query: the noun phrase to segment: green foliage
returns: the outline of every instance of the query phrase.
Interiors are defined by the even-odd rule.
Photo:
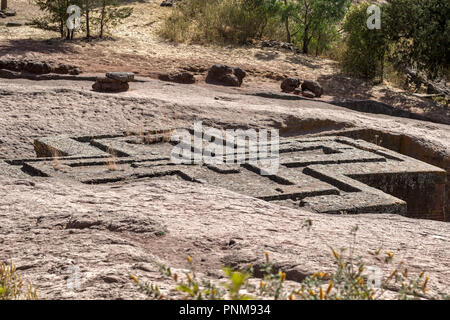
[[[151,284],[147,283],[141,283],[138,278],[132,275],[130,277],[136,284],[141,292],[145,293],[150,299],[159,300],[163,298],[163,296],[159,289],[160,288],[156,285]]]
[[[450,106],[450,98],[447,96],[435,96],[437,97],[433,97],[433,101],[439,106],[447,108]]]
[[[75,0],[71,1],[67,0],[34,0],[35,4],[43,11],[47,13],[45,17],[36,18],[34,21],[35,26],[42,29],[47,30],[58,30],[62,38],[70,38],[70,33],[68,29],[67,30],[66,22],[70,15],[66,12],[68,7],[71,5],[76,5],[82,8],[83,0]]]
[[[348,9],[351,1],[347,0],[337,0],[333,1],[323,0],[305,0],[301,1],[293,0],[287,0],[282,3],[280,13],[284,22],[288,19],[292,21],[291,25],[294,31],[287,31],[293,38],[295,42],[300,43],[304,54],[310,53],[311,46],[315,49],[317,54],[321,53],[328,48],[331,43],[338,38],[337,25],[343,18]]]
[[[318,54],[329,48],[330,44],[339,37],[337,30],[337,23],[343,18],[351,0],[337,0],[332,2],[325,0],[308,0],[304,1],[290,0],[277,1],[273,0],[184,0],[172,12],[166,20],[161,31],[162,36],[176,42],[191,41],[201,43],[227,43],[242,44],[251,39],[258,39],[262,38],[279,39],[301,43],[304,52],[308,53],[311,47]]]
[[[246,272],[236,271],[231,270],[233,269],[227,268],[223,268],[224,272],[226,276],[229,280],[229,282],[224,284],[224,287],[228,290],[231,300],[248,300],[252,298],[247,295],[240,293],[241,289],[247,284],[248,280],[251,276],[251,274]]]
[[[175,7],[172,12],[165,21],[160,32],[162,36],[176,42],[183,42],[187,41],[199,43],[239,44],[243,44],[252,39],[259,38],[265,35],[269,37],[278,31],[275,14],[277,9],[272,0],[185,0]]]
[[[450,64],[450,21],[448,17],[450,13],[450,2],[438,0],[389,0],[381,6],[382,16],[382,30],[370,30],[366,27],[367,15],[366,10],[369,4],[365,3],[353,7],[345,18],[344,29],[346,36],[346,51],[343,57],[343,65],[344,71],[357,76],[369,79],[382,78],[384,66],[387,60],[397,66],[410,67],[424,73],[431,79],[443,76],[449,76]]]
[[[363,3],[358,6],[353,6],[345,18],[344,25],[344,30],[346,34],[345,40],[346,44],[346,50],[343,54],[342,63],[344,72],[363,78],[372,79],[378,78],[382,80],[383,74],[384,59],[386,50],[386,42],[383,30],[370,30],[367,26],[367,18],[368,20],[367,9],[370,3]]]
[[[176,290],[187,294],[191,299],[198,300],[218,300],[222,299],[224,293],[209,281],[205,280],[201,280],[199,281],[196,275],[194,266],[191,259],[188,255],[187,259],[188,263],[188,270],[185,274],[187,281],[180,281],[177,286]],[[173,278],[178,283],[178,275],[176,274],[172,275],[169,267],[168,276]]]
[[[392,54],[394,59],[407,66],[416,67],[419,71],[423,71],[427,73],[428,77],[433,78],[447,74],[450,68],[450,1],[436,0],[389,0],[383,8],[383,27],[385,30],[386,38],[392,43],[393,47]]]
[[[86,31],[86,37],[91,37],[91,28],[98,29],[98,34],[101,39],[104,34],[104,30],[110,27],[114,27],[124,19],[128,18],[133,13],[133,8],[129,7],[119,7],[120,3],[118,0],[33,0],[42,11],[46,12],[46,16],[37,18],[33,21],[35,26],[44,30],[59,31],[62,38],[73,39],[74,32],[67,29],[66,23],[69,16],[66,9],[71,5],[76,5],[81,8],[82,14],[82,31]]]
[[[401,262],[387,277],[380,276],[379,282],[380,287],[375,287],[367,273],[368,269],[361,256],[354,258],[354,252],[357,241],[356,237],[358,229],[357,225],[350,231],[353,238],[349,248],[341,248],[339,253],[331,247],[330,249],[334,258],[335,270],[331,272],[316,272],[299,283],[291,282],[287,284],[287,274],[270,261],[269,252],[265,252],[265,263],[258,268],[262,275],[258,286],[253,284],[254,266],[250,265],[242,270],[223,269],[226,280],[220,284],[225,290],[218,287],[209,280],[198,280],[191,257],[188,257],[188,267],[189,271],[185,272],[186,280],[180,280],[177,274],[173,274],[170,268],[160,266],[161,274],[166,277],[172,279],[176,282],[176,290],[187,294],[190,299],[202,299],[214,300],[231,299],[235,300],[262,299],[270,298],[275,300],[279,299],[328,300],[374,300],[382,298],[387,289],[397,293],[397,299],[417,299],[426,297],[427,287],[429,280],[424,271],[415,276],[410,275]],[[130,276],[150,298],[163,298],[157,286],[147,284],[143,286],[135,276]],[[389,251],[382,253],[381,248],[373,252],[368,252],[379,261],[383,261],[386,266],[394,262],[394,254]],[[303,226],[309,230],[313,224],[310,220],[306,220]],[[448,295],[441,294],[441,299],[448,299]],[[252,293],[251,297],[247,292]]]
[[[287,293],[283,286],[286,279],[286,274],[280,269],[270,262],[269,255],[268,251],[265,254],[266,262],[261,267],[263,275],[263,279],[260,281],[259,292],[259,296],[264,297],[270,297],[274,299],[274,300],[285,299],[287,298]],[[306,228],[309,228],[308,225],[305,225]]]
[[[38,298],[37,292],[30,282],[27,286],[25,293],[23,289],[23,284],[22,280],[20,276],[16,271],[16,267],[11,261],[9,265],[3,264],[5,263],[0,263],[0,300],[16,300],[20,299],[33,300],[37,300]]]

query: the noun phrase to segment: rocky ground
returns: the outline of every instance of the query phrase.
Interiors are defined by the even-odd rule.
[[[13,259],[26,280],[32,280],[43,298],[144,298],[128,278],[130,273],[138,275],[143,280],[159,283],[167,297],[180,297],[173,289],[173,283],[164,279],[158,271],[158,262],[180,270],[185,268],[185,256],[191,255],[198,265],[198,270],[213,280],[221,277],[220,267],[226,264],[262,263],[265,250],[297,280],[316,271],[330,271],[334,266],[328,245],[336,248],[351,246],[350,229],[357,224],[360,228],[356,243],[358,255],[364,256],[368,264],[380,266],[387,274],[392,267],[367,253],[382,248],[382,252],[390,251],[413,272],[427,271],[431,277],[430,297],[449,290],[449,223],[412,219],[391,215],[368,215],[344,216],[322,215],[281,207],[218,188],[193,185],[185,181],[159,180],[144,180],[120,185],[88,186],[72,182],[38,178],[15,180],[2,178],[0,185],[0,206],[1,260]],[[91,81],[51,81],[7,80],[0,84],[2,116],[0,133],[2,158],[34,157],[33,139],[41,136],[61,134],[88,135],[149,128],[190,127],[196,119],[221,128],[278,127],[287,135],[311,134],[355,127],[374,128],[396,134],[406,134],[436,152],[449,155],[449,126],[381,115],[363,114],[347,109],[307,99],[288,100],[274,92],[272,98],[259,97],[261,87],[229,88],[203,84],[183,85],[142,78],[140,82],[132,82],[130,91],[117,94],[103,94],[90,91]],[[73,264],[80,268],[82,286],[76,291],[67,290],[68,269]],[[313,220],[313,228],[309,231],[301,227],[306,219]],[[237,244],[228,246],[232,239]]]
[[[130,91],[117,94],[107,94],[91,92],[92,81],[53,81],[3,80],[0,84],[0,92],[3,116],[0,120],[0,147],[2,158],[16,158],[34,156],[33,139],[47,135],[66,134],[81,135],[110,133],[114,131],[135,131],[141,128],[154,128],[192,127],[194,121],[204,121],[205,125],[217,126],[224,128],[275,127],[281,129],[283,134],[309,134],[345,128],[370,128],[389,131],[395,134],[407,134],[440,153],[449,154],[450,129],[448,125],[432,123],[377,114],[362,113],[322,102],[279,93],[261,85],[255,85],[244,88],[229,88],[204,84],[188,85],[169,83],[141,77],[141,82],[132,82]]]
[[[413,276],[425,269],[430,277],[430,296],[449,290],[450,260],[448,249],[449,224],[435,221],[417,221],[392,215],[370,215],[348,216],[320,215],[282,207],[217,188],[195,185],[182,181],[152,180],[119,185],[91,186],[57,181],[3,180],[0,186],[1,260],[13,259],[25,279],[33,282],[41,297],[47,299],[81,298],[100,299],[120,299],[143,298],[129,278],[129,274],[137,275],[141,280],[158,284],[167,298],[181,297],[174,290],[174,283],[160,275],[158,264],[168,265],[181,274],[186,267],[186,255],[192,257],[199,273],[212,280],[221,279],[221,267],[225,264],[245,266],[252,263],[256,266],[264,262],[264,252],[268,251],[272,259],[288,272],[288,280],[300,280],[316,271],[333,271],[333,258],[329,246],[336,248],[350,247],[353,241],[349,231],[357,224],[359,229],[355,244],[355,256],[363,256],[366,264],[380,267],[386,276],[402,261]],[[80,269],[80,289],[73,291],[67,289],[67,279],[71,277],[71,264]],[[387,251],[394,253],[396,263],[390,266],[382,263]],[[312,227],[309,231],[302,227],[306,219],[312,219]],[[380,257],[369,254],[380,248]]]
[[[94,40],[89,43],[79,38],[69,42],[60,40],[57,33],[41,30],[26,24],[42,14],[36,6],[28,0],[17,0],[9,6],[17,11],[17,16],[0,20],[0,57],[24,57],[62,62],[79,66],[87,73],[104,73],[110,71],[130,71],[145,77],[156,77],[161,73],[186,70],[191,71],[199,77],[204,77],[207,70],[215,63],[221,63],[233,66],[238,66],[246,70],[248,76],[244,85],[251,84],[270,87],[274,90],[278,90],[282,79],[288,76],[297,77],[301,79],[318,80],[324,88],[324,94],[320,100],[329,102],[350,99],[370,99],[386,103],[400,109],[417,113],[445,123],[450,123],[450,115],[448,107],[436,104],[430,99],[414,96],[387,81],[383,84],[377,85],[342,74],[336,62],[326,58],[295,54],[291,51],[261,46],[259,42],[245,46],[217,46],[182,43],[173,43],[160,37],[159,31],[164,19],[171,11],[172,7],[160,7],[161,0],[150,0],[128,4],[135,8],[132,16],[107,32],[115,38],[108,38],[104,41]],[[3,25],[10,21],[22,23],[22,27],[7,27]]]
[[[14,260],[25,281],[32,281],[43,299],[120,299],[145,298],[128,277],[133,274],[146,281],[158,284],[167,298],[180,298],[172,282],[161,276],[158,265],[162,263],[182,273],[187,255],[191,256],[203,276],[214,281],[221,281],[221,267],[227,264],[241,266],[251,263],[257,266],[263,262],[265,251],[288,272],[288,280],[297,281],[316,271],[331,271],[334,267],[330,248],[348,247],[354,242],[350,230],[358,224],[359,229],[355,244],[355,255],[363,256],[367,264],[379,266],[387,276],[395,266],[383,263],[387,251],[394,252],[396,264],[403,262],[413,275],[425,270],[430,277],[428,298],[440,297],[440,293],[450,291],[450,228],[447,222],[418,220],[392,215],[323,215],[283,207],[218,188],[174,179],[143,180],[126,183],[91,186],[71,181],[33,177],[17,180],[0,175],[0,261]],[[80,41],[65,43],[55,38],[56,34],[41,31],[25,25],[13,28],[0,25],[0,57],[25,57],[71,64],[82,67],[85,77],[101,76],[107,71],[132,71],[138,75],[128,91],[115,94],[96,93],[91,88],[94,81],[64,80],[34,81],[22,79],[0,79],[0,159],[34,158],[33,140],[40,137],[63,134],[81,136],[192,126],[195,120],[219,128],[278,128],[283,136],[311,135],[347,129],[364,130],[383,134],[384,140],[371,141],[443,168],[450,172],[450,125],[379,114],[363,113],[327,103],[349,98],[376,100],[447,123],[449,118],[448,110],[386,84],[376,86],[340,74],[335,62],[255,46],[232,48],[169,43],[157,37],[157,27],[170,8],[160,8],[157,0],[133,4],[137,9],[129,21],[115,29],[116,40],[86,42]],[[229,88],[205,84],[204,80],[207,69],[216,62],[242,67],[248,74],[241,88]],[[324,95],[319,99],[308,99],[280,92],[280,80],[289,75],[318,81],[324,86]],[[159,74],[187,69],[195,75],[198,84],[184,85],[155,80]],[[36,8],[24,0],[14,1],[18,15],[2,19],[8,21],[14,19],[23,24],[36,16]],[[69,290],[66,283],[72,279],[72,268],[79,268],[81,285],[77,290]],[[303,227],[307,219],[312,219],[311,231]],[[370,254],[381,248],[381,257]],[[394,289],[387,296],[394,297]]]

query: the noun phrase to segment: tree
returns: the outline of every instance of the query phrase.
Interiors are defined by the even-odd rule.
[[[118,8],[119,2],[115,0],[34,0],[41,10],[46,12],[47,16],[43,18],[34,20],[36,26],[46,30],[59,31],[62,38],[69,39],[73,39],[74,35],[74,30],[69,30],[67,26],[67,21],[69,17],[67,9],[71,4],[80,7],[84,21],[82,28],[86,33],[86,40],[92,39],[92,29],[99,30],[99,37],[102,38],[104,34],[104,29],[108,26],[115,26],[120,21],[128,17],[132,14],[133,9],[129,7]]]
[[[1,8],[0,6],[1,10],[6,10],[7,8],[7,0],[1,0]]]
[[[302,49],[303,53],[308,54],[311,41],[315,38],[320,38],[326,28],[334,28],[337,23],[343,18],[351,2],[348,0],[337,0],[333,1],[325,0],[292,0],[290,1],[283,1],[283,20],[287,22],[290,17],[294,22],[296,31],[290,32],[288,23],[286,26],[286,31],[288,34],[288,38],[295,36],[297,36],[297,40],[302,43]]]
[[[436,0],[388,0],[383,9],[384,14],[383,19],[383,26],[387,40],[393,45],[392,58],[404,66],[412,67],[427,74],[429,78],[435,78],[449,73],[450,65],[450,1]]]
[[[289,24],[289,15],[287,14],[285,14],[282,19],[283,20],[284,20],[286,32],[287,40],[288,43],[291,43],[291,36]],[[287,0],[283,0],[283,3],[286,8],[287,8],[288,4]],[[289,12],[291,10],[286,10],[286,12]]]
[[[119,2],[115,0],[101,0],[99,12],[98,16],[100,16],[96,20],[100,28],[99,35],[100,38],[103,38],[105,28],[109,26],[116,26],[120,20],[130,17],[133,11],[133,8],[129,7],[118,8]]]
[[[60,31],[61,38],[69,39],[74,36],[67,28],[66,22],[70,15],[67,13],[67,9],[71,4],[81,6],[81,0],[35,0],[35,2],[39,8],[47,13],[47,16],[41,19],[35,21],[36,25],[41,28],[49,30],[54,30],[53,24],[57,24],[56,30]]]
[[[367,13],[368,3],[364,3],[358,6],[353,6],[345,18],[344,25],[346,48],[343,58],[343,67],[344,71],[362,78],[373,79],[378,78],[383,79],[384,59],[387,45],[383,30],[370,30],[367,26],[367,21],[368,17]]]
[[[85,0],[85,9],[86,27],[86,37],[89,41],[91,36],[90,33],[90,2],[93,0]]]
[[[345,19],[344,30],[346,34],[346,44],[347,48],[344,54],[343,65],[345,71],[367,78],[372,79],[382,75],[386,56],[400,72],[411,68],[416,72],[423,72],[431,79],[441,76],[449,76],[450,70],[450,19],[450,2],[438,0],[389,0],[381,7],[382,17],[382,25],[380,30],[370,30],[365,27],[368,16],[366,10],[370,4],[366,3],[353,7]]]

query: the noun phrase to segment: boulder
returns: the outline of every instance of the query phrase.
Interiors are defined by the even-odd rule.
[[[0,78],[13,79],[17,78],[15,74],[15,72],[8,70],[0,68]]]
[[[54,73],[63,74],[77,75],[81,73],[81,71],[78,67],[70,65],[65,64],[61,64],[59,65],[54,67],[53,70]]]
[[[125,82],[114,79],[112,79],[108,77],[103,77],[101,78],[97,78],[96,82],[94,83],[92,87],[94,91],[103,92],[119,92],[126,91],[130,88],[128,82]]]
[[[288,78],[284,79],[281,85],[281,87],[282,91],[288,93],[292,92],[300,86],[301,82],[299,78]]]
[[[35,74],[46,74],[51,72],[51,67],[48,63],[42,62],[29,62],[24,65],[22,70],[26,72],[32,73]]]
[[[175,72],[167,74],[160,74],[158,77],[159,80],[184,84],[192,84],[196,82],[194,75],[192,73],[184,71],[185,72]]]
[[[246,76],[246,72],[242,69],[238,67],[236,68],[234,68],[233,73],[236,75],[240,82],[241,85],[243,80]]]
[[[314,98],[317,96],[314,93],[308,90],[304,90],[306,91],[302,91],[302,96],[308,98]]]
[[[224,65],[217,64],[212,66],[208,72],[206,79],[206,82],[210,84],[228,86],[240,87],[246,74],[244,70],[240,68],[235,68]]]
[[[321,96],[323,93],[323,89],[319,83],[315,81],[305,80],[302,84],[301,89],[302,87],[302,91],[304,91],[308,90],[314,93],[315,95],[315,97],[321,97]]]
[[[62,64],[56,64],[52,62],[42,61],[37,61],[25,59],[0,59],[0,69],[4,69],[12,71],[23,72],[35,74],[46,74],[50,73],[65,74],[77,75],[81,73],[81,70],[77,67],[72,65]]]
[[[130,82],[134,80],[134,73],[128,72],[109,72],[107,73],[106,74],[107,79],[108,78],[122,82]]]

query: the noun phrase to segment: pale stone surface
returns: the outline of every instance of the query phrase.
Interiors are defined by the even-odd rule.
[[[44,298],[142,298],[128,278],[129,273],[135,273],[144,280],[160,282],[163,290],[169,289],[169,283],[162,281],[154,260],[179,268],[184,268],[186,254],[193,256],[201,271],[215,274],[232,256],[237,264],[264,258],[264,251],[269,251],[274,261],[278,261],[301,274],[320,270],[329,271],[333,266],[328,244],[336,248],[351,244],[350,228],[358,224],[357,253],[367,257],[369,265],[380,265],[386,274],[392,269],[366,252],[382,247],[382,253],[390,249],[412,272],[429,271],[431,294],[450,290],[449,223],[411,219],[394,215],[329,216],[282,207],[222,189],[180,181],[138,181],[127,184],[94,186],[35,177],[21,180],[0,179],[0,260],[15,260],[25,280],[32,280]],[[0,152],[2,158],[34,158],[33,140],[40,137],[56,135],[85,136],[152,128],[192,127],[193,121],[202,120],[204,125],[233,128],[276,127],[285,135],[292,135],[340,132],[354,138],[361,138],[449,170],[450,136],[449,126],[402,118],[358,112],[316,101],[299,100],[296,96],[265,92],[259,87],[233,88],[199,85],[188,86],[154,81],[133,84],[133,91],[114,95],[89,92],[92,82],[7,80],[0,82]],[[71,262],[80,267],[83,280],[81,290],[74,293],[67,292],[67,268]],[[313,219],[313,228],[308,233],[302,226],[305,219]],[[146,232],[133,229],[133,225],[144,225]],[[166,235],[157,235],[153,232],[162,228]],[[232,239],[237,245],[228,246]]]
[[[14,259],[25,280],[32,280],[43,298],[95,298],[143,298],[128,278],[129,274],[135,274],[143,280],[158,283],[169,298],[176,296],[167,290],[174,287],[173,283],[160,278],[156,261],[178,269],[185,268],[186,255],[193,257],[199,272],[208,273],[214,280],[224,262],[240,265],[263,262],[265,250],[270,253],[272,261],[277,262],[290,272],[292,279],[318,271],[333,271],[333,259],[328,245],[336,248],[349,247],[352,242],[350,231],[355,225],[359,226],[355,255],[362,255],[368,265],[378,265],[386,275],[394,268],[381,262],[386,251],[394,252],[396,263],[403,261],[411,274],[418,274],[423,268],[430,277],[430,295],[448,290],[450,283],[450,257],[448,248],[450,229],[449,223],[423,220],[419,221],[394,215],[379,215],[333,216],[310,213],[283,207],[221,189],[180,181],[158,180],[143,180],[130,183],[92,186],[55,180],[18,180],[2,179],[0,183],[0,260]],[[72,263],[81,269],[81,289],[73,293],[67,290],[67,270]],[[309,231],[302,227],[306,219],[312,219],[312,227]],[[381,248],[381,257],[372,256],[368,252]]]

